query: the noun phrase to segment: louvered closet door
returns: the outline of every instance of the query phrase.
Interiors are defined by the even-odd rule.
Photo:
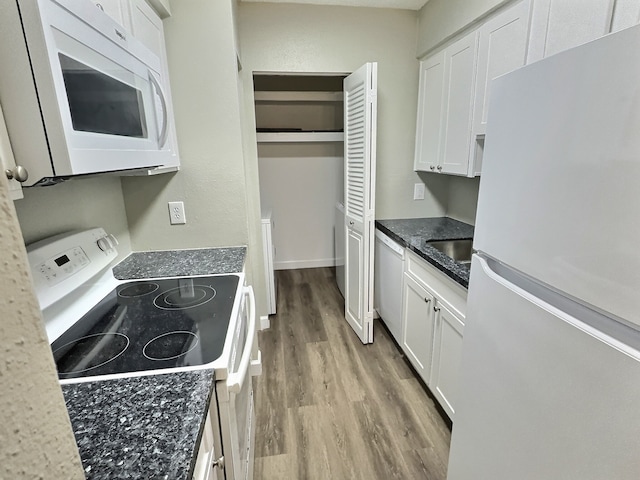
[[[344,120],[345,204],[345,226],[346,238],[345,261],[345,318],[357,334],[363,343],[373,343],[373,275],[375,183],[377,91],[377,63],[367,63],[344,80]]]

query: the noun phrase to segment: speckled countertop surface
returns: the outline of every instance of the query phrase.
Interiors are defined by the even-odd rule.
[[[118,280],[141,279],[145,278],[220,274],[241,272],[243,268],[246,254],[246,247],[227,247],[223,248],[210,248],[183,250],[153,251],[147,252],[134,252],[113,268],[113,274]]]
[[[432,218],[377,220],[376,227],[390,238],[411,250],[454,280],[465,288],[468,288],[469,276],[469,267],[459,263],[427,244],[428,241],[443,240],[468,239],[473,238],[474,226],[446,217],[435,217]]]
[[[124,479],[175,480],[190,479],[192,473],[214,382],[214,371],[209,369],[197,371],[135,377],[124,379],[96,381],[63,385],[62,388],[87,479]],[[160,277],[238,273],[243,269],[247,247],[228,247],[185,250],[134,252],[113,268],[114,276],[121,280]]]
[[[63,391],[87,479],[158,479],[185,480],[191,477],[212,391],[214,377],[213,370],[195,371],[62,385]]]

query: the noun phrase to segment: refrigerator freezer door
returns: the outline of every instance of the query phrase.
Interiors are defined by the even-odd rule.
[[[640,202],[640,89],[640,27],[634,27],[548,58],[494,80],[486,137],[474,243],[474,248],[600,311],[631,324],[640,325],[640,304],[638,297],[640,282],[640,224],[638,217]]]
[[[640,353],[617,340],[600,334],[589,325],[509,282],[495,273],[484,259],[474,255],[468,301],[469,310],[463,346],[461,388],[453,431],[448,480],[526,480],[559,479],[567,480],[636,479],[640,476],[640,436],[637,429],[640,424]],[[622,327],[636,347],[640,334],[631,328]],[[577,312],[587,310],[571,302]]]

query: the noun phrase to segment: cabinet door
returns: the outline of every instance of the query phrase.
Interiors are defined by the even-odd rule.
[[[3,172],[8,170],[15,171],[16,164],[5,123],[1,106],[0,108],[0,166]],[[20,183],[14,178],[8,180],[9,192],[10,197],[14,200],[23,198],[22,188]]]
[[[471,129],[474,97],[475,91],[476,59],[478,32],[473,32],[455,43],[445,50],[445,66],[446,70],[445,85],[446,94],[444,107],[446,112],[445,121],[443,129],[441,161],[437,168],[442,173],[461,175],[468,175],[471,147]]]
[[[414,171],[434,171],[439,162],[442,122],[444,111],[445,64],[444,60],[445,54],[444,50],[420,62],[420,77],[417,119],[416,146],[415,152]]]
[[[615,0],[615,7],[611,24],[611,32],[615,32],[638,24],[640,23],[640,0]]]
[[[614,0],[535,0],[533,7],[530,42],[527,63],[533,62],[567,49],[577,46],[600,37],[609,32],[611,24]]]
[[[433,363],[430,388],[452,420],[454,419],[455,408],[458,390],[460,361],[462,352],[462,345],[464,322],[450,309],[442,303],[438,301],[435,325]]]
[[[97,7],[105,12],[119,24],[124,27],[127,28],[125,17],[126,13],[126,8],[124,0],[93,0],[93,2]]]
[[[405,273],[403,284],[403,313],[402,348],[412,364],[425,382],[429,385],[430,379],[433,347],[434,329],[434,309],[435,297],[410,276]]]
[[[524,0],[502,12],[481,26],[479,30],[479,36],[477,76],[474,111],[474,135],[481,135],[486,133],[486,126],[492,79],[516,69],[524,65],[526,60],[531,0]]]

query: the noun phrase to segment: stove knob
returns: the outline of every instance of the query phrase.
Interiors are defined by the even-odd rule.
[[[109,250],[114,247],[113,246],[109,238],[107,237],[103,237],[99,239],[98,238],[97,244],[101,251],[105,251]]]

